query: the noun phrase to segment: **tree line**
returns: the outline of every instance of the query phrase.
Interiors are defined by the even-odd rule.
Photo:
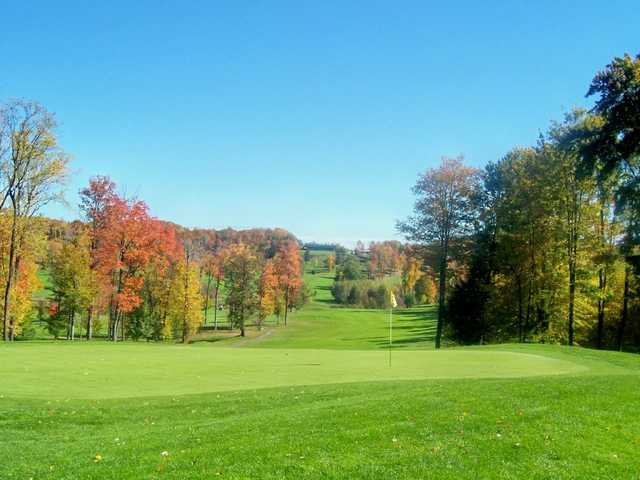
[[[566,114],[562,121],[552,123],[533,146],[513,148],[502,158],[479,170],[465,165],[463,157],[443,159],[440,165],[421,174],[413,190],[417,197],[413,215],[397,226],[415,245],[420,257],[438,272],[439,302],[436,346],[440,347],[443,337],[465,343],[508,341],[533,341],[588,345],[600,348],[633,349],[640,347],[639,257],[640,157],[640,57],[625,56],[615,59],[593,79],[586,96],[597,98],[591,110],[577,108]]]
[[[187,342],[207,320],[210,309],[214,309],[214,328],[218,327],[217,314],[221,292],[231,325],[243,336],[249,323],[261,327],[267,317],[275,314],[287,324],[288,312],[306,302],[308,293],[302,282],[302,260],[297,238],[282,229],[220,230],[187,229],[151,216],[145,201],[120,195],[114,182],[104,176],[94,177],[80,193],[81,220],[71,222],[51,221],[38,215],[45,204],[62,199],[64,181],[68,176],[68,156],[58,144],[55,117],[37,102],[7,101],[0,109],[0,279],[3,288],[2,303],[3,340],[27,338],[34,314],[44,322],[52,335],[73,340],[81,336],[90,339],[99,333],[114,341],[129,339],[165,340],[176,339]],[[52,298],[40,298],[34,310],[34,295],[43,289],[42,278],[47,278]]]

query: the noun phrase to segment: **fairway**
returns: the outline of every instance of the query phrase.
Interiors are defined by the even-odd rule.
[[[15,397],[92,399],[174,395],[304,385],[398,380],[520,377],[577,373],[588,369],[569,361],[523,353],[487,350],[413,351],[393,351],[391,367],[388,351],[349,351],[345,350],[205,348],[154,345],[66,344],[16,345],[0,347],[0,362],[3,366],[3,381],[0,387],[0,394]]]

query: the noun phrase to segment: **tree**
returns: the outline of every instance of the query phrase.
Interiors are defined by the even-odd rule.
[[[336,273],[336,281],[349,280],[358,280],[363,277],[362,266],[360,262],[356,256],[350,254],[345,257],[342,263],[338,266]]]
[[[117,198],[116,187],[115,183],[108,177],[104,176],[97,176],[90,179],[89,186],[80,190],[80,209],[83,218],[88,225],[89,229],[89,237],[90,241],[89,252],[91,259],[91,268],[98,276],[97,263],[97,252],[100,240],[100,232],[103,232],[106,227],[107,213],[112,207]],[[101,295],[97,295],[93,302],[88,306],[87,319],[87,339],[91,339],[93,317],[98,312],[97,303]],[[104,284],[106,280],[102,279],[100,283]]]
[[[302,283],[302,273],[300,253],[297,242],[291,241],[282,243],[274,261],[280,289],[283,293],[284,307],[284,324],[287,325],[288,311],[292,308],[295,297]]]
[[[9,334],[8,339],[11,340],[23,334],[24,328],[28,326],[33,304],[33,295],[40,287],[40,282],[37,276],[37,261],[42,249],[42,233],[36,224],[27,229],[20,229],[21,247],[19,257],[20,261],[16,265],[17,271],[16,280],[13,284],[10,295],[10,307],[8,311],[9,321],[7,327]],[[0,264],[0,278],[5,279],[7,274],[8,264],[7,260],[10,247],[12,220],[12,214],[0,212]],[[4,298],[0,297],[0,306]]]
[[[417,258],[413,256],[407,256],[403,264],[402,277],[403,292],[406,294],[414,291],[414,288],[419,279],[424,275],[422,271],[422,262]]]
[[[329,272],[333,272],[335,268],[336,262],[336,255],[334,254],[329,254],[326,259],[326,262],[327,268]]]
[[[124,338],[127,330],[125,323],[126,316],[142,305],[142,290],[144,286],[146,269],[171,251],[171,257],[177,256],[174,227],[167,227],[161,222],[149,216],[147,204],[138,200],[127,200],[116,195],[110,202],[104,212],[104,222],[98,229],[96,234],[95,265],[107,286],[107,293],[109,308],[109,337],[115,342],[119,337]]]
[[[203,260],[203,268],[206,280],[204,314],[205,324],[207,319],[209,306],[211,288],[213,283],[214,317],[214,330],[218,328],[217,316],[220,287],[224,278],[224,267],[226,251],[224,249],[213,253],[206,254]]]
[[[399,272],[402,268],[402,256],[399,242],[393,241],[387,241],[383,242],[371,242],[369,248],[369,272],[370,278],[380,279],[387,275]]]
[[[89,306],[93,303],[98,292],[97,280],[91,268],[91,260],[87,236],[80,233],[74,239],[63,241],[61,245],[53,245],[51,250],[49,263],[52,286],[52,290],[57,301],[58,309],[57,314],[66,316],[68,320],[67,337],[71,340],[75,340],[76,322],[77,314],[88,310]],[[87,336],[90,337],[91,325],[91,317],[88,315]]]
[[[226,293],[226,301],[229,311],[229,319],[233,326],[240,329],[241,336],[245,336],[246,323],[258,309],[259,303],[258,295],[260,275],[258,258],[246,244],[240,243],[228,247],[225,258],[224,274]]]
[[[593,112],[602,118],[603,122],[599,129],[584,132],[587,141],[582,145],[583,157],[583,167],[589,171],[598,170],[604,177],[617,170],[627,174],[627,193],[639,193],[640,181],[638,174],[638,156],[640,156],[640,54],[635,57],[626,54],[622,57],[617,57],[602,71],[598,72],[594,78],[586,96],[598,96]]]
[[[433,278],[431,271],[430,271],[421,275],[414,285],[413,292],[416,302],[420,304],[430,304],[435,303],[437,296],[437,287]]]
[[[418,198],[414,207],[414,215],[398,225],[399,230],[405,234],[408,240],[431,246],[436,243],[439,259],[439,284],[438,315],[435,344],[440,349],[443,326],[446,291],[447,264],[452,240],[468,234],[472,230],[474,215],[473,197],[478,188],[478,171],[464,165],[462,156],[455,158],[443,157],[440,167],[431,169],[420,175],[413,191]]]
[[[548,139],[543,139],[540,148],[541,154],[552,157],[551,161],[556,165],[557,179],[562,182],[559,198],[558,207],[559,216],[562,220],[568,268],[568,296],[567,342],[570,346],[574,344],[575,303],[578,262],[578,256],[580,239],[585,237],[583,215],[591,202],[595,187],[590,178],[580,178],[578,170],[579,154],[581,145],[575,132],[582,132],[594,128],[593,124],[598,122],[588,116],[581,110],[576,110],[565,116],[565,121],[561,124],[553,124],[548,135]]]
[[[149,261],[142,267],[143,287],[140,292],[141,304],[128,314],[127,330],[128,334],[135,339],[143,337],[156,339],[167,338],[167,329],[173,336],[174,331],[181,337],[182,318],[176,321],[170,317],[172,306],[174,314],[177,310],[174,289],[176,283],[183,279],[178,273],[185,273],[180,270],[180,262],[184,262],[188,257],[177,235],[175,225],[152,219],[148,221],[149,241],[147,247],[150,251]],[[167,323],[172,326],[168,330]]]
[[[273,260],[269,260],[265,262],[260,279],[259,291],[258,328],[261,329],[266,318],[274,313],[276,307],[278,291],[278,279]]]
[[[195,333],[202,322],[202,298],[200,292],[199,273],[196,265],[190,262],[188,256],[184,256],[186,257],[178,263],[171,283],[167,321],[164,327],[163,331],[165,338],[170,338],[174,334],[178,335],[183,343],[187,343],[190,336]]]
[[[10,313],[13,286],[19,281],[20,265],[23,252],[23,241],[30,226],[29,220],[45,205],[60,198],[61,194],[58,189],[66,177],[68,158],[59,146],[55,131],[57,125],[52,114],[38,103],[18,100],[7,104],[0,108],[0,209],[4,208],[8,201],[12,217],[6,275],[4,279],[3,317],[3,337],[5,341],[13,339],[15,332],[11,331]]]

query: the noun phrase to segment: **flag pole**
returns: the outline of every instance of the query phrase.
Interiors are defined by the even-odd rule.
[[[393,306],[390,307],[389,318],[389,359],[388,357],[389,362],[389,366],[390,368],[392,364],[391,360],[392,340],[392,316]]]
[[[389,368],[392,364],[391,360],[392,342],[392,318],[393,308],[397,307],[397,302],[393,291],[391,291],[389,301],[390,299],[389,322],[389,349],[388,356]]]

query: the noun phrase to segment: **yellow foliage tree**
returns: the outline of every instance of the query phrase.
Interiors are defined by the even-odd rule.
[[[182,342],[186,343],[191,335],[194,334],[202,322],[202,297],[200,292],[199,273],[196,265],[189,265],[189,262],[182,260],[177,265],[172,279],[169,297],[167,318],[164,325],[163,334],[165,338],[171,338],[175,335],[181,337]]]
[[[336,262],[336,256],[333,254],[329,254],[331,255],[328,255],[326,260],[328,271],[331,272],[334,270]]]
[[[422,271],[422,262],[418,259],[414,257],[407,257],[403,265],[402,276],[403,288],[405,293],[412,292],[417,282],[424,274]]]

